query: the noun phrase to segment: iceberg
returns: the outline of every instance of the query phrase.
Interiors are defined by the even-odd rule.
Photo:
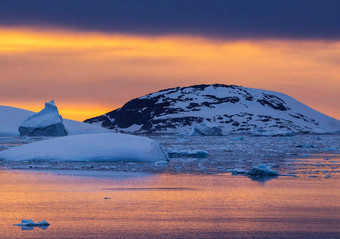
[[[13,107],[0,105],[0,136],[19,136],[20,134],[18,128],[27,118],[37,113],[34,112]],[[98,126],[77,121],[67,119],[63,119],[64,126],[69,135],[83,134],[100,133],[105,133],[112,132],[111,130]]]
[[[159,143],[149,138],[145,137],[116,133],[101,133],[97,134],[87,134],[75,135],[64,137],[59,137],[37,142],[11,148],[0,152],[0,159],[12,161],[32,160],[45,161],[129,161],[155,161],[168,160],[167,157]]]
[[[192,131],[191,136],[222,136],[222,130],[220,127],[211,125],[207,122],[205,121],[201,123],[195,125]]]
[[[45,108],[39,112],[27,118],[19,127],[19,131],[21,136],[67,136],[68,134],[63,123],[62,117],[59,113],[54,101],[53,99],[51,102],[45,103]]]

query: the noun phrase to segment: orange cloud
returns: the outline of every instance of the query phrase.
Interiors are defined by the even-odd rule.
[[[0,103],[15,106],[23,105],[25,108],[37,110],[37,105],[43,105],[43,101],[56,100],[64,117],[82,120],[116,108],[128,100],[164,88],[205,83],[224,83],[280,91],[296,98],[306,104],[334,117],[340,118],[339,100],[340,80],[339,66],[340,62],[340,42],[263,40],[243,41],[219,41],[188,36],[144,37],[129,35],[114,35],[98,33],[87,33],[67,31],[51,31],[39,29],[2,28],[0,32]]]

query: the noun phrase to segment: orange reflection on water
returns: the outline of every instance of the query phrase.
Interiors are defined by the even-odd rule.
[[[333,236],[340,235],[340,222],[339,180],[309,180],[282,177],[262,184],[243,177],[218,175],[214,176],[170,175],[149,175],[124,180],[117,178],[108,179],[64,176],[53,174],[0,171],[0,211],[0,226],[2,230],[1,236],[5,238],[39,237],[60,238],[137,238],[158,238],[179,237],[183,238],[212,237],[231,237],[264,236],[274,237],[278,235],[289,237]],[[18,222],[22,219],[46,220],[52,224],[45,231],[37,228],[31,231],[23,231],[11,225]],[[105,200],[104,196],[112,199]]]

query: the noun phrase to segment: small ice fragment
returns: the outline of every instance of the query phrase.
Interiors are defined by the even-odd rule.
[[[253,167],[247,171],[248,176],[249,175],[264,176],[271,176],[278,175],[278,172],[272,169],[267,165],[265,165],[261,164],[256,167]]]
[[[238,169],[236,168],[231,171],[232,173],[232,175],[245,174],[247,171],[244,169]]]
[[[201,150],[177,150],[169,149],[167,153],[169,158],[189,157],[200,158],[206,158],[210,155],[209,154],[207,151]]]
[[[36,223],[32,220],[24,219],[20,222],[22,223],[16,224],[13,225],[16,226],[27,226],[31,227],[42,226],[48,226],[50,225],[47,221],[43,220]]]

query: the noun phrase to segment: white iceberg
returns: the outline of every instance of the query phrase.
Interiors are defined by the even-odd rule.
[[[191,136],[222,136],[222,130],[220,127],[212,125],[208,122],[206,121],[202,121],[204,122],[195,125],[192,131]]]
[[[19,134],[18,127],[29,117],[35,114],[35,112],[13,107],[0,105],[0,136],[18,136]],[[111,132],[110,130],[102,127],[81,122],[67,119],[62,119],[67,132],[71,135],[81,134],[104,133]]]
[[[45,103],[45,108],[39,112],[33,115],[28,117],[19,127],[19,131],[21,136],[67,136],[68,134],[63,123],[63,119],[61,115],[59,115],[58,109],[53,100],[51,102]]]
[[[101,133],[97,134],[86,134],[63,137],[59,137],[20,146],[5,150],[0,152],[0,159],[13,161],[30,160],[43,160],[66,161],[156,161],[167,160],[167,157],[159,143],[151,139],[144,137],[123,134],[113,133]]]

